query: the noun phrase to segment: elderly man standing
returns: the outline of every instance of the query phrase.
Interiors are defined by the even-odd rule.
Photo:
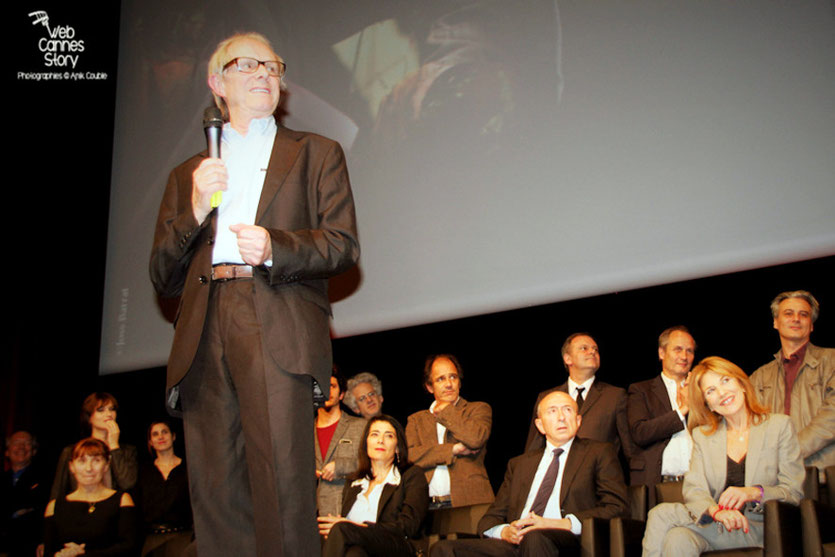
[[[655,504],[655,485],[660,482],[681,480],[689,467],[692,443],[686,424],[689,407],[687,381],[695,355],[696,343],[685,326],[674,326],[663,331],[658,340],[658,353],[662,368],[662,373],[654,378],[631,385],[628,390],[627,411],[631,437],[637,448],[630,461],[630,481],[632,485],[643,484],[649,487],[650,507]]]
[[[344,400],[345,404],[356,414],[360,415],[367,420],[382,413],[382,408],[383,398],[381,381],[373,374],[368,372],[361,372],[348,380]]]
[[[492,428],[492,408],[485,402],[469,402],[460,397],[462,373],[458,360],[452,354],[441,354],[428,357],[424,369],[424,387],[435,398],[428,410],[422,410],[409,416],[406,429],[410,460],[424,469],[429,483],[430,509],[465,506],[493,502],[494,495],[484,464],[487,442]]]
[[[203,557],[234,555],[281,556],[313,555],[320,551],[316,523],[315,476],[311,473],[314,451],[312,380],[328,386],[332,367],[327,279],[354,266],[359,254],[354,207],[344,156],[338,143],[314,134],[292,131],[277,124],[275,117],[285,65],[264,36],[251,33],[234,35],[220,43],[209,61],[208,84],[225,121],[222,132],[220,159],[197,154],[172,171],[160,207],[150,265],[151,277],[158,294],[180,297],[180,307],[167,371],[168,405],[182,410],[198,553]]]
[[[819,303],[810,292],[801,290],[780,293],[771,303],[773,326],[778,332],[782,349],[774,355],[774,360],[757,369],[751,376],[751,381],[762,403],[771,411],[790,415],[796,429],[805,466],[817,467],[820,471],[821,480],[825,481],[823,470],[828,466],[835,465],[835,349],[817,347],[810,342],[810,336],[820,311]]]

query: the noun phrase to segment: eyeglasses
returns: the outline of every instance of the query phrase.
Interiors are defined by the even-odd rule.
[[[365,394],[357,398],[358,403],[359,402],[365,402],[368,398],[369,402],[371,399],[375,399],[378,395],[375,391],[371,391],[371,392]]]
[[[286,69],[286,63],[277,60],[269,61],[263,61],[248,57],[239,57],[230,61],[223,66],[223,72],[235,64],[237,72],[246,73],[255,73],[262,64],[270,76],[281,78],[284,76]]]

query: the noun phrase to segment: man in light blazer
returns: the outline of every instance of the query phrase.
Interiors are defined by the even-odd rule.
[[[342,494],[346,478],[357,470],[358,462],[358,450],[362,434],[366,423],[365,419],[354,417],[341,410],[340,403],[344,398],[347,382],[335,366],[330,381],[329,399],[317,410],[315,443],[316,475],[318,479],[317,496],[317,507],[319,516],[333,515],[338,516],[341,510]]]
[[[818,467],[821,482],[825,483],[824,469],[835,464],[835,349],[816,346],[809,341],[820,311],[819,303],[811,293],[800,290],[781,293],[770,303],[774,329],[778,332],[781,348],[770,362],[757,369],[750,377],[760,401],[772,411],[790,415],[798,434],[802,455],[806,466]]]
[[[493,502],[494,495],[484,464],[487,442],[491,433],[492,419],[492,408],[485,402],[469,402],[460,397],[462,371],[458,360],[451,354],[441,354],[428,357],[424,369],[424,386],[435,399],[429,409],[417,412],[408,417],[406,433],[411,461],[425,471],[429,485],[430,509],[465,506]]]
[[[762,547],[764,542],[763,519],[763,504],[771,499],[797,505],[802,497],[805,473],[797,435],[788,416],[769,412],[757,399],[749,378],[741,368],[720,357],[712,356],[702,360],[693,370],[689,387],[691,411],[688,427],[691,431],[693,446],[689,469],[685,475],[682,488],[684,503],[663,503],[655,506],[649,513],[643,544],[644,557],[666,556],[695,557],[706,551],[755,546]]]
[[[651,510],[644,541],[644,557],[657,557],[674,554],[669,552],[676,546],[678,555],[688,555],[683,549],[694,541],[686,534],[667,540],[668,548],[664,550],[664,537],[673,526],[685,526],[698,529],[699,535],[714,544],[721,533],[716,524],[709,524],[705,527],[698,526],[699,521],[718,500],[726,487],[727,455],[727,430],[725,422],[721,421],[715,433],[707,436],[697,428],[692,432],[694,443],[690,469],[685,476],[682,492],[686,504],[670,503],[658,505]],[[745,486],[762,486],[762,501],[756,504],[748,503],[743,511],[749,526],[749,531],[735,531],[740,538],[739,546],[762,546],[763,535],[763,502],[775,499],[798,505],[802,497],[805,472],[795,431],[788,417],[780,414],[772,414],[764,421],[751,426],[745,463]]]
[[[554,391],[566,392],[578,403],[582,424],[576,434],[580,437],[612,443],[618,449],[622,450],[627,462],[633,455],[634,446],[630,438],[627,417],[627,399],[625,390],[597,380],[596,373],[600,366],[600,358],[598,346],[592,337],[585,333],[574,333],[567,338],[562,347],[562,359],[569,376],[567,381],[555,388],[544,391],[538,395],[525,447],[527,451],[539,449],[545,445],[545,439],[535,425],[536,409],[543,398]]]
[[[312,380],[327,386],[332,367],[327,279],[352,267],[359,255],[354,207],[343,153],[338,143],[313,134],[290,131],[274,120],[285,65],[263,36],[248,32],[222,41],[210,59],[208,84],[227,123],[222,127],[221,159],[198,154],[172,171],[160,206],[150,264],[151,279],[160,296],[181,297],[167,373],[168,406],[183,413],[195,531],[200,557],[235,555],[276,556],[313,555],[320,550],[315,518],[315,476],[310,472],[313,459]]]
[[[579,538],[583,519],[593,517],[608,519],[623,515],[627,508],[626,489],[617,456],[611,444],[575,437],[583,418],[578,415],[576,401],[563,391],[554,391],[544,396],[537,408],[536,426],[546,438],[546,448],[525,453],[510,460],[503,482],[494,502],[478,524],[478,531],[482,538],[475,540],[445,540],[433,545],[431,557],[491,556],[504,557],[528,556],[537,557],[580,555]]]

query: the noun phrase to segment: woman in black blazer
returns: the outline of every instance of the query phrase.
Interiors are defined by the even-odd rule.
[[[319,532],[325,538],[323,557],[361,556],[410,557],[416,553],[408,540],[416,535],[428,508],[428,486],[421,468],[409,464],[406,437],[402,427],[392,416],[380,415],[370,420],[366,425],[358,451],[359,467],[351,482],[346,483],[343,493],[342,516],[319,517]]]

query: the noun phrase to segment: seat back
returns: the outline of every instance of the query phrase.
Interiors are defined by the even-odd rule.
[[[826,482],[826,493],[828,497],[828,501],[822,501],[835,508],[835,465],[826,467],[824,471]]]
[[[806,473],[803,485],[804,498],[815,500],[819,500],[820,491],[819,472],[816,467],[807,467],[804,468]]]
[[[629,517],[636,520],[646,521],[648,510],[648,489],[646,485],[640,484],[636,485],[630,485],[628,488],[628,498],[630,506],[630,513]]]
[[[459,533],[476,534],[478,523],[489,507],[488,503],[467,506],[439,509],[431,512],[432,518],[430,534],[436,534],[442,537],[446,536],[452,533]]]
[[[656,499],[658,503],[664,503],[668,502],[672,503],[677,502],[682,503],[684,502],[682,490],[683,481],[675,481],[673,482],[664,482],[656,484],[655,488],[656,492]]]

